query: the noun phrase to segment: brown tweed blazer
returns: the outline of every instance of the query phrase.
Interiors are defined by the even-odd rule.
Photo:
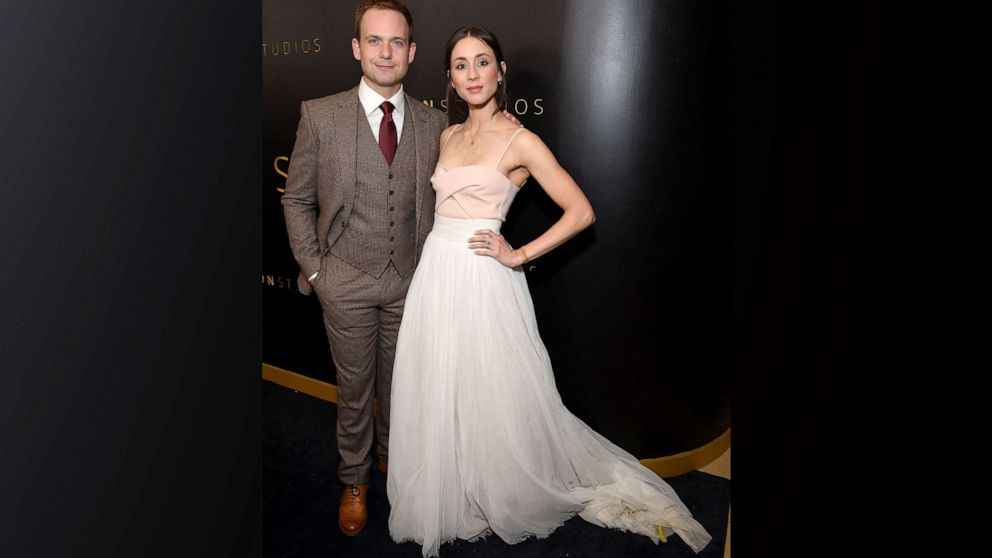
[[[290,158],[286,188],[282,201],[291,250],[301,270],[297,281],[300,292],[309,295],[312,291],[308,278],[319,271],[323,257],[341,234],[343,224],[347,224],[356,198],[357,125],[369,125],[359,114],[358,86],[350,90],[322,98],[303,101],[294,149]],[[405,95],[408,109],[405,119],[411,117],[416,141],[416,252],[418,257],[433,223],[435,197],[430,180],[438,158],[440,134],[446,126],[446,114]]]

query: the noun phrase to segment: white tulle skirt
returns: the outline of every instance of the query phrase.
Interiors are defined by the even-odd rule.
[[[494,533],[511,545],[531,536],[546,537],[576,513],[593,524],[643,534],[658,543],[657,525],[663,526],[666,537],[674,532],[698,553],[711,539],[668,484],[628,453],[598,434],[565,408],[556,389],[551,363],[538,332],[532,301],[523,271],[507,268],[490,257],[473,254],[466,241],[478,229],[499,230],[500,220],[463,220],[436,216],[407,296],[398,341],[392,384],[387,489],[391,510],[388,526],[393,540],[421,543],[423,556],[437,556],[441,545],[456,538],[470,540]]]

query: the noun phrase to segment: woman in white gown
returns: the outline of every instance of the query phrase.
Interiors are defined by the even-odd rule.
[[[449,112],[460,109],[454,95],[465,101],[469,114],[464,124],[449,127],[441,136],[441,151],[432,181],[436,194],[436,217],[408,292],[398,339],[391,390],[390,455],[387,491],[391,509],[388,526],[393,540],[421,543],[423,556],[436,556],[441,545],[456,538],[471,540],[494,533],[511,545],[531,536],[545,537],[576,514],[595,524],[642,534],[657,542],[674,533],[698,553],[711,539],[668,484],[627,452],[600,436],[565,408],[556,389],[551,362],[540,337],[522,265],[544,255],[593,223],[595,215],[585,195],[538,136],[507,121],[500,113],[506,107],[506,66],[499,44],[491,33],[477,27],[457,30],[447,44]],[[542,235],[515,250],[498,232],[520,184],[531,174],[563,211],[562,217]]]

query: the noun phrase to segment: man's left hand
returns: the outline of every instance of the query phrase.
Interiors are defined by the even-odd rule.
[[[512,122],[520,127],[524,127],[523,125],[513,114],[506,110],[504,110],[502,114],[508,120]]]

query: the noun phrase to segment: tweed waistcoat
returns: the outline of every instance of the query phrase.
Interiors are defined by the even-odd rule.
[[[407,107],[402,133],[392,165],[387,165],[359,103],[357,118],[356,187],[354,206],[350,218],[341,235],[330,248],[330,253],[356,268],[376,278],[380,277],[390,262],[402,277],[413,270],[416,257],[415,233],[416,185],[416,143],[412,111]]]

